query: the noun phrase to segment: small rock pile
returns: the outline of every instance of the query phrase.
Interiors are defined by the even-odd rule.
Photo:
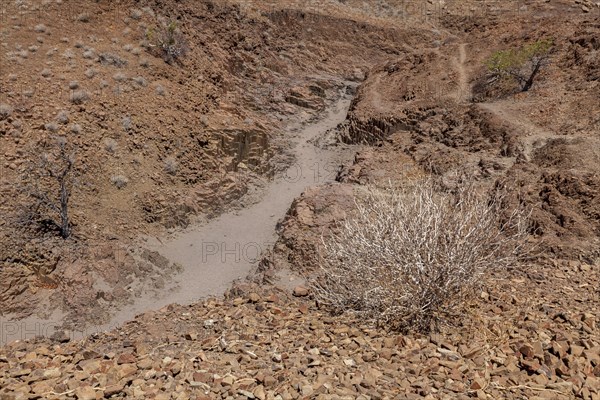
[[[467,324],[430,335],[404,335],[387,332],[348,316],[335,317],[318,308],[306,288],[296,288],[292,294],[273,286],[265,287],[244,284],[231,289],[225,299],[211,299],[189,306],[173,305],[141,315],[121,328],[73,342],[38,339],[29,342],[17,341],[0,350],[0,399],[75,399],[126,398],[151,399],[389,399],[393,398],[420,399],[499,399],[568,399],[576,397],[591,400],[600,398],[600,343],[596,314],[586,313],[574,317],[560,316],[544,319],[519,310],[523,303],[518,294],[503,295],[499,290],[483,294],[485,307],[473,306]],[[512,321],[515,312],[519,321]]]

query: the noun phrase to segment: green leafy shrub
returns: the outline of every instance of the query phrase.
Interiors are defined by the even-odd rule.
[[[550,56],[554,43],[552,39],[543,39],[516,49],[511,49],[496,51],[485,63],[492,76],[491,82],[501,78],[507,77],[516,80],[521,91],[528,91],[533,85],[535,79],[539,73],[549,62]]]

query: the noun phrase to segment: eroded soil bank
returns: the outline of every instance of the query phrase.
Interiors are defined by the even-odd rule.
[[[338,95],[328,109],[320,115],[306,122],[295,121],[282,136],[290,141],[290,159],[294,160],[287,169],[253,193],[241,199],[251,205],[222,214],[206,222],[167,236],[157,237],[144,236],[140,241],[140,245],[129,249],[139,263],[146,259],[156,266],[172,271],[169,279],[161,278],[160,285],[145,285],[141,282],[134,282],[126,289],[138,292],[128,303],[113,312],[108,321],[101,324],[94,324],[92,320],[77,324],[77,328],[64,330],[68,335],[75,338],[116,327],[144,312],[158,309],[171,303],[188,304],[208,296],[220,296],[237,280],[244,279],[253,269],[264,253],[272,248],[278,237],[276,231],[278,221],[282,220],[293,201],[307,188],[334,181],[339,167],[350,161],[356,147],[347,145],[321,146],[315,143],[324,142],[323,138],[345,120],[351,102],[355,84],[348,83],[341,85]],[[62,327],[66,315],[56,310],[49,318],[30,317],[16,321],[4,322],[5,329],[1,339],[3,343],[29,336],[41,335],[50,336]]]

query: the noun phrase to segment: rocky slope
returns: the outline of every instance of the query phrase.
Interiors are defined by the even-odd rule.
[[[600,199],[598,37],[600,33],[600,8],[592,1],[524,1],[516,9],[465,1],[427,1],[418,12],[406,9],[406,2],[379,1],[376,7],[360,0],[318,2],[242,2],[241,7],[212,3],[167,2],[129,3],[114,27],[100,10],[113,10],[105,3],[89,3],[90,23],[109,49],[132,61],[136,55],[111,44],[108,38],[139,20],[154,23],[149,10],[161,9],[167,17],[180,16],[186,33],[193,36],[191,56],[175,69],[151,58],[152,68],[175,95],[172,104],[135,105],[130,97],[123,101],[103,100],[110,109],[135,111],[143,122],[159,128],[162,109],[174,116],[170,126],[177,133],[144,137],[145,128],[118,140],[126,168],[135,155],[133,140],[148,142],[149,167],[140,170],[152,183],[148,187],[149,205],[170,204],[195,190],[213,197],[218,185],[206,186],[207,180],[184,183],[163,172],[162,158],[181,134],[186,151],[199,151],[180,159],[182,168],[200,168],[195,159],[209,160],[208,171],[225,174],[232,199],[251,175],[262,180],[279,167],[269,162],[287,143],[276,136],[282,119],[300,120],[325,107],[326,74],[362,81],[345,123],[317,144],[334,147],[336,141],[363,144],[353,161],[339,170],[336,183],[312,188],[296,199],[279,227],[280,239],[247,283],[236,284],[221,298],[211,298],[189,306],[173,305],[144,314],[109,332],[88,332],[84,339],[58,334],[53,338],[33,338],[48,327],[1,320],[0,332],[25,338],[0,348],[0,399],[43,398],[268,399],[524,399],[600,399]],[[495,271],[485,278],[484,290],[463,306],[462,317],[431,334],[398,334],[345,315],[333,316],[319,306],[298,280],[317,266],[321,237],[353,207],[353,193],[361,185],[407,180],[433,174],[450,184],[461,173],[485,185],[501,184],[512,189],[516,199],[532,206],[532,241],[539,244],[536,258],[519,268]],[[94,275],[85,275],[86,266],[113,271],[113,282],[122,282],[132,262],[123,239],[135,226],[156,232],[165,220],[146,221],[134,195],[112,189],[129,213],[98,220],[104,199],[81,214],[83,232],[94,222],[110,233],[77,240],[75,247],[64,248],[59,265],[69,266],[55,305],[72,298],[84,286],[71,284],[78,280],[91,287]],[[528,93],[512,95],[482,87],[483,61],[494,51],[551,35],[556,43],[551,62]],[[15,247],[1,271],[12,283],[0,292],[3,308],[31,310],[49,291],[35,298],[27,287],[40,277],[24,271],[21,247]],[[15,182],[20,165],[14,120],[32,120],[38,129],[23,129],[23,137],[30,140],[51,114],[16,111],[0,122],[0,139],[12,158],[4,162],[7,182]],[[197,99],[207,117],[201,138],[183,135],[183,120],[196,130],[194,92],[214,94]],[[224,150],[240,141],[263,144],[266,137],[265,160],[239,159],[246,152]],[[16,24],[3,29],[29,39],[55,40],[54,33],[35,32],[34,24]],[[158,254],[144,252],[146,275],[154,268],[169,278],[171,266]],[[110,157],[89,151],[83,159],[96,169],[108,168]],[[70,110],[91,125],[96,105],[86,103],[85,110]],[[2,246],[13,244],[8,225],[4,222]],[[15,53],[13,63],[27,68],[29,58]],[[103,296],[127,297],[116,290],[103,289]],[[90,129],[96,144],[107,132]],[[1,70],[3,88],[13,80]],[[104,112],[117,126],[123,119]],[[246,137],[223,142],[225,135]],[[56,259],[43,250],[48,265]],[[179,215],[170,209],[155,215]],[[117,238],[121,247],[111,246],[110,238]],[[8,186],[2,197],[12,200]],[[93,197],[84,191],[81,200]]]
[[[259,2],[181,2],[171,1],[85,2],[77,9],[64,2],[2,2],[0,96],[0,162],[2,219],[0,229],[0,315],[19,317],[35,314],[46,317],[59,308],[74,321],[91,314],[104,319],[110,307],[120,307],[133,292],[158,290],[178,267],[167,262],[152,262],[137,239],[142,235],[162,235],[255,201],[263,184],[291,163],[285,126],[319,115],[337,91],[334,80],[361,80],[371,64],[425,39],[429,33],[354,19],[352,9],[341,12],[338,5],[325,14],[299,8],[292,3],[266,4]],[[40,161],[40,152],[56,152],[56,137],[64,138],[76,156],[74,186],[69,205],[74,235],[68,242],[57,237],[57,215],[50,209],[34,215],[28,171]],[[171,25],[184,36],[187,53],[172,64],[166,63],[157,49],[157,36]],[[50,181],[41,187],[49,197],[58,197],[58,186]],[[355,32],[350,43],[345,32]]]

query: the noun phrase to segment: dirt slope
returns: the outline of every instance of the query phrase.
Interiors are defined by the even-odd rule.
[[[0,239],[0,315],[23,316],[36,312],[47,316],[57,308],[67,313],[106,318],[107,307],[120,307],[133,291],[160,289],[161,282],[168,281],[176,266],[171,263],[152,263],[135,240],[141,235],[162,235],[166,229],[174,231],[255,201],[264,184],[293,161],[284,127],[319,115],[337,91],[335,80],[361,80],[371,64],[422,40],[428,33],[357,21],[347,6],[324,14],[303,11],[292,4],[154,1],[144,2],[83,2],[80,7],[54,1],[44,5],[26,2],[2,2],[1,58],[0,103],[11,113],[0,119],[0,166],[2,173]],[[77,179],[70,202],[74,237],[67,242],[57,237],[50,212],[32,216],[43,224],[21,222],[30,216],[32,201],[26,183],[29,164],[38,160],[42,148],[52,150],[57,137],[63,137],[76,154]],[[172,22],[186,38],[188,53],[177,62],[168,65],[157,51],[155,37]],[[47,186],[48,193],[55,197],[59,189]],[[84,92],[88,98],[80,104],[76,98]],[[349,43],[347,34],[352,31],[355,38]]]
[[[106,181],[113,156],[87,149],[84,158],[93,183],[105,190],[80,189],[78,201],[96,201],[78,216],[79,236],[66,247],[57,239],[34,241],[30,230],[15,234],[6,221],[2,227],[3,258],[1,304],[9,310],[30,311],[39,303],[83,310],[98,297],[100,307],[87,315],[101,319],[108,308],[127,298],[127,279],[137,274],[151,284],[175,281],[173,260],[191,254],[182,249],[191,241],[171,242],[157,252],[131,247],[130,232],[159,235],[167,226],[181,226],[236,205],[235,199],[255,199],[253,192],[293,160],[286,124],[303,122],[327,109],[331,79],[361,81],[344,123],[311,143],[334,152],[343,145],[360,146],[352,160],[341,167],[334,182],[311,188],[295,199],[278,229],[279,239],[249,282],[233,286],[224,298],[208,299],[186,306],[172,305],[142,315],[110,332],[95,333],[80,341],[59,332],[53,339],[32,339],[55,327],[0,320],[2,331],[28,339],[0,348],[0,397],[18,398],[291,399],[548,399],[600,399],[600,167],[598,148],[600,137],[599,56],[600,8],[593,0],[520,2],[428,1],[414,10],[403,1],[384,0],[373,3],[355,0],[242,2],[238,8],[220,2],[162,1],[89,4],[90,23],[104,48],[130,60],[136,55],[109,41],[128,25],[152,24],[159,13],[178,20],[191,39],[190,55],[174,68],[149,55],[152,69],[177,100],[158,106],[149,94],[134,103],[133,89],[126,101],[104,100],[109,110],[127,110],[162,133],[146,134],[146,128],[118,137],[122,167],[131,173],[136,141],[148,145],[139,174],[147,180],[146,202],[127,192],[136,182],[119,191]],[[321,237],[354,206],[352,195],[363,184],[406,180],[434,174],[450,185],[462,173],[486,186],[503,185],[520,201],[532,207],[531,241],[538,243],[539,255],[523,268],[495,271],[486,278],[486,288],[463,307],[464,318],[431,334],[396,334],[353,319],[351,315],[333,316],[321,309],[297,278],[317,267]],[[556,41],[551,61],[529,92],[514,95],[482,83],[484,60],[495,51],[549,37]],[[12,186],[24,161],[18,144],[48,133],[41,129],[49,115],[14,108],[12,115],[0,121],[0,140],[7,153],[3,210],[8,216],[17,201]],[[51,303],[44,302],[51,290],[35,288],[41,276],[26,271],[23,250],[26,242],[43,265],[56,265],[49,277],[61,275]],[[180,136],[188,158],[177,158],[182,169],[208,172],[190,183],[165,172],[163,162]],[[56,41],[57,13],[49,34],[32,31],[31,21],[2,29],[3,43],[32,42],[39,36]],[[34,71],[16,47],[1,55],[17,70]],[[93,100],[80,109],[69,105],[71,112],[96,127]],[[8,83],[11,106],[18,96],[4,68],[0,77],[3,89]],[[111,194],[126,210],[106,217]],[[92,60],[94,66],[111,76],[116,67]],[[181,121],[194,131],[201,121],[201,134],[187,138]],[[97,145],[106,133],[98,127],[89,133]],[[127,10],[116,21],[101,11]],[[163,121],[174,130],[163,135]],[[106,231],[94,234],[93,223]],[[52,3],[48,15],[61,8]],[[110,121],[122,123],[120,115]]]

